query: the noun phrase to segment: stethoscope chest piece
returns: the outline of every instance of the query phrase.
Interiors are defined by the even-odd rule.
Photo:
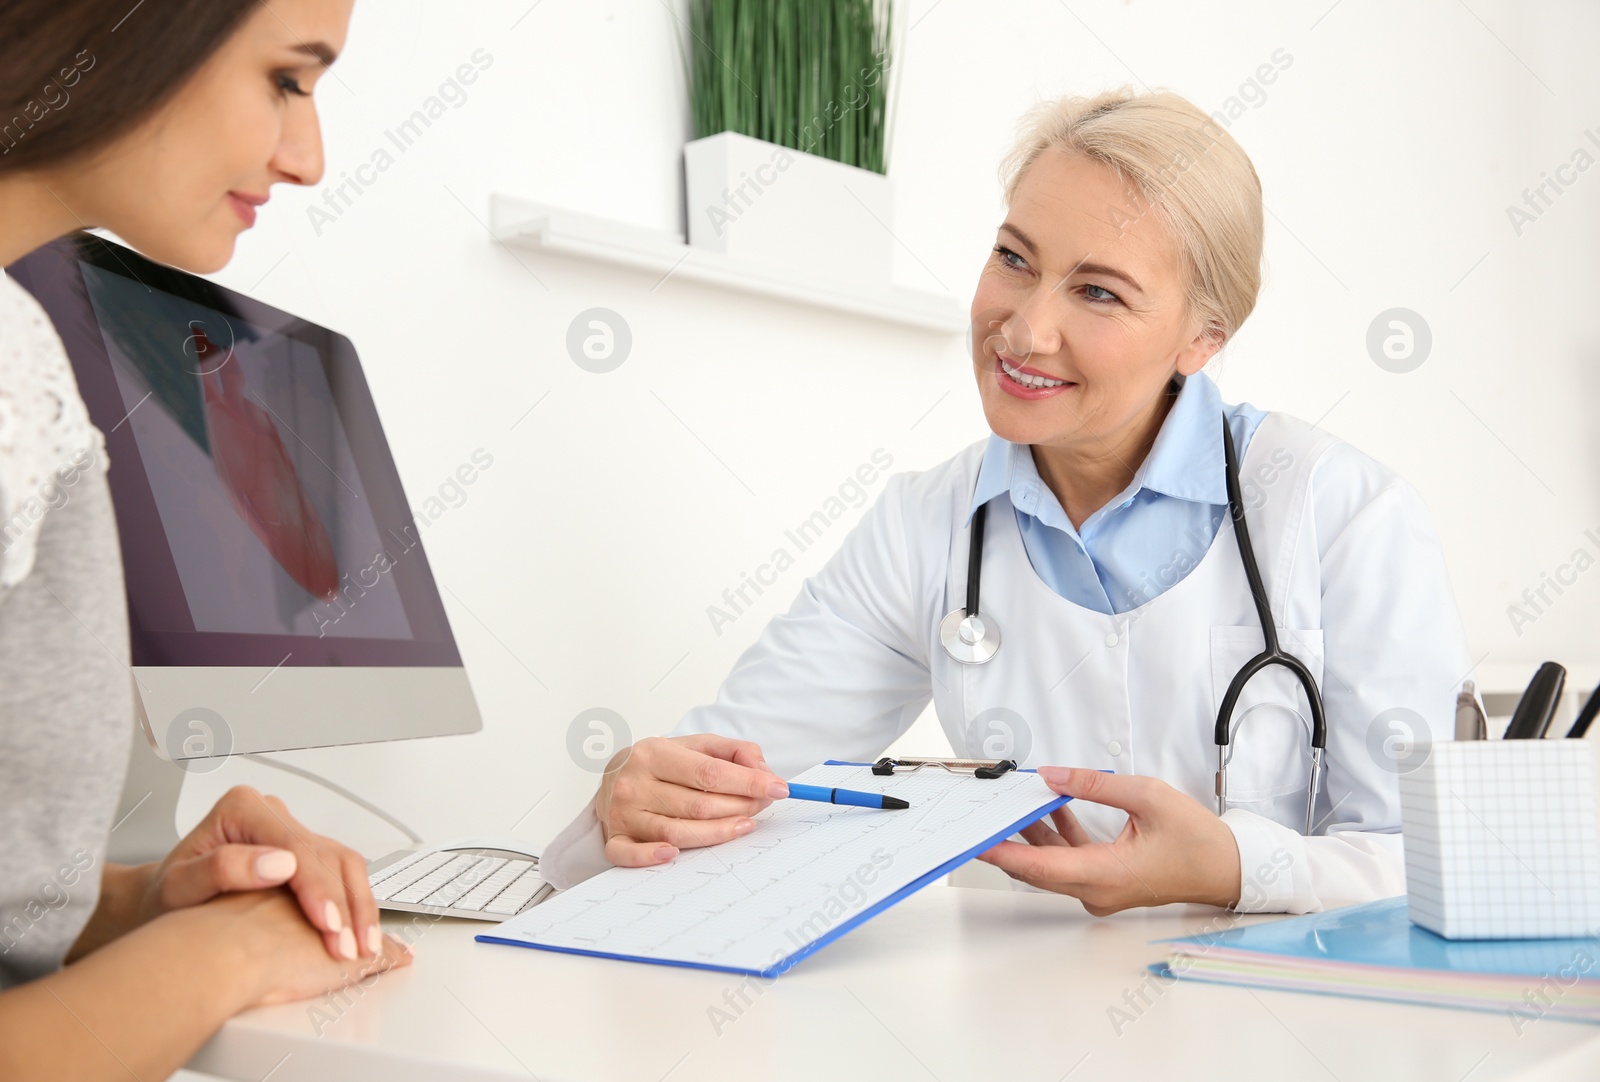
[[[979,601],[981,566],[984,529],[987,507],[985,503],[977,507],[972,516],[970,531],[966,605],[947,614],[940,623],[940,636],[943,647],[949,656],[959,663],[969,665],[986,663],[994,657],[1000,646],[1000,630],[992,618],[980,614]]]
[[[942,645],[952,658],[963,664],[984,664],[994,657],[1000,647],[1000,632],[992,617],[977,615],[969,616],[965,607],[950,612],[940,623],[940,636]]]

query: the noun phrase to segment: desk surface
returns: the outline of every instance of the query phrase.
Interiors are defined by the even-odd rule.
[[[1163,988],[1143,968],[1164,955],[1152,939],[1199,932],[1235,918],[1205,907],[1175,906],[1095,920],[1070,898],[933,885],[831,945],[775,981],[474,943],[480,923],[442,919],[422,929],[415,964],[333,999],[252,1011],[231,1021],[195,1058],[193,1069],[248,1081],[388,1080],[670,1080],[863,1078],[961,1080],[1230,1079],[1461,1080],[1594,1078],[1600,1058],[1600,1027],[1544,1019],[1517,1029],[1502,1015],[1180,983]]]

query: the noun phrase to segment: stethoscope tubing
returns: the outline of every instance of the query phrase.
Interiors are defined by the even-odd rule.
[[[1231,431],[1224,420],[1224,449],[1230,512],[1245,574],[1263,633],[1264,649],[1237,673],[1226,692],[1219,712],[1213,742],[1222,747],[1230,742],[1229,724],[1233,709],[1245,685],[1253,676],[1275,664],[1290,669],[1306,691],[1312,716],[1311,747],[1325,750],[1327,735],[1323,703],[1312,673],[1300,659],[1282,650],[1269,601],[1250,537],[1242,495],[1236,449]]]
[[[1274,665],[1286,668],[1295,676],[1304,690],[1312,717],[1311,746],[1311,770],[1308,787],[1304,835],[1311,836],[1327,737],[1324,704],[1314,677],[1304,662],[1282,650],[1266,591],[1249,534],[1244,505],[1237,452],[1230,426],[1224,416],[1223,431],[1225,471],[1230,513],[1243,566],[1263,634],[1264,649],[1241,668],[1230,683],[1219,708],[1214,734],[1218,760],[1217,783],[1217,811],[1220,816],[1227,811],[1226,771],[1232,716],[1238,700],[1250,679]]]
[[[973,513],[970,531],[969,556],[967,581],[966,612],[969,616],[977,616],[979,612],[979,605],[981,566],[987,504],[981,504]]]

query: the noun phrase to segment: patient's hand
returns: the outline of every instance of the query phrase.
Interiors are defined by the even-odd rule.
[[[714,845],[748,833],[755,825],[750,817],[788,793],[787,784],[768,769],[758,744],[707,734],[670,738],[649,738],[619,752],[609,764],[593,806],[605,836],[605,855],[615,865],[629,867],[651,866],[672,860],[683,849]]]
[[[162,919],[171,920],[175,917],[194,929],[192,940],[200,944],[227,943],[239,957],[237,978],[242,982],[243,1003],[253,1006],[275,1004],[322,995],[360,980],[368,988],[379,973],[412,964],[414,950],[403,941],[382,934],[373,944],[377,949],[371,956],[354,960],[329,959],[318,931],[305,921],[296,898],[285,889],[229,893],[198,906],[176,911]]]
[[[200,905],[220,895],[282,885],[296,898],[307,922],[320,934],[329,957],[346,961],[372,957],[384,951],[376,906],[368,881],[365,861],[358,852],[306,828],[290,814],[280,799],[238,785],[224,795],[201,822],[160,862],[139,868],[144,883],[138,903],[140,923],[165,912]]]

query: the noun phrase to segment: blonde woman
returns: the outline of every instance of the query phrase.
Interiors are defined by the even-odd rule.
[[[873,759],[910,726],[931,700],[957,754],[981,758],[998,743],[1075,802],[982,857],[1028,885],[1079,897],[1093,914],[1185,900],[1259,911],[1302,912],[1404,892],[1397,778],[1429,740],[1447,736],[1456,689],[1471,667],[1437,538],[1417,493],[1376,461],[1297,418],[1224,402],[1203,368],[1251,314],[1259,291],[1263,225],[1260,182],[1244,150],[1200,110],[1174,94],[1121,91],[1046,103],[1029,116],[1003,170],[1007,211],[972,301],[973,372],[992,436],[927,472],[897,477],[841,549],[739,661],[712,704],[691,710],[669,738],[643,740],[615,758],[593,802],[545,853],[544,874],[563,887],[609,865],[646,866],[756,830],[752,816],[787,791],[783,779],[827,758]],[[1228,694],[1266,645],[1269,627],[1284,655]],[[967,609],[974,547],[982,586],[976,615]],[[1217,804],[1218,743],[1227,757],[1225,809]]]

